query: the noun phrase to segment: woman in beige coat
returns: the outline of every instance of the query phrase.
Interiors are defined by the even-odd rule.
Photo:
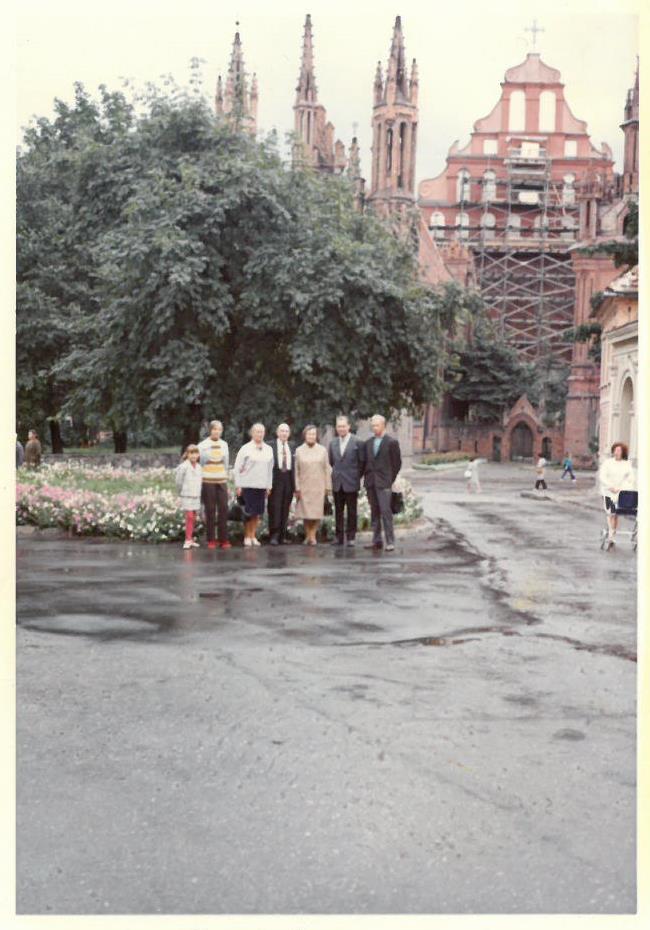
[[[316,535],[319,524],[324,515],[325,495],[331,492],[331,470],[326,449],[318,443],[318,428],[313,425],[308,425],[303,432],[304,443],[295,451],[295,495],[298,502],[295,511],[296,518],[303,519],[305,528],[305,545],[317,545]]]

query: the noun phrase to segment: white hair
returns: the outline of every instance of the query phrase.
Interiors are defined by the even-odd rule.
[[[283,428],[285,428],[290,431],[290,428],[288,424],[284,422],[278,424],[276,432]]]
[[[336,422],[343,421],[343,420],[347,422],[349,426],[350,425],[350,421],[348,416],[344,414],[343,414],[336,416]]]
[[[218,420],[211,420],[209,424],[209,430],[211,431],[214,427],[218,426],[222,428],[223,430],[223,425],[222,421]]]
[[[252,436],[253,433],[256,428],[260,428],[265,432],[265,425],[259,422],[255,422],[251,427],[248,434]]]
[[[381,421],[382,424],[385,425],[386,421],[385,417],[379,414],[376,414],[371,417],[371,423],[375,421]]]

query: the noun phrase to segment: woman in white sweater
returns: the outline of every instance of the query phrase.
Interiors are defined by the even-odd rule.
[[[263,424],[257,423],[252,426],[250,432],[251,440],[239,449],[234,466],[234,479],[238,498],[243,496],[246,517],[244,525],[244,546],[259,546],[260,544],[256,537],[257,528],[261,517],[264,513],[267,498],[272,488],[273,458],[273,449],[264,442],[265,428]]]
[[[608,515],[609,535],[610,543],[613,543],[617,528],[618,518],[615,511],[620,490],[635,490],[635,479],[633,467],[628,460],[628,447],[623,443],[617,442],[612,445],[611,450],[612,457],[603,462],[599,471],[599,480],[601,493],[604,499],[604,505]]]

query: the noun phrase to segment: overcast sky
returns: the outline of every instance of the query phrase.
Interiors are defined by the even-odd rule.
[[[638,46],[638,25],[634,0],[516,0],[438,2],[430,0],[275,0],[174,0],[21,0],[17,13],[17,127],[25,126],[33,115],[51,115],[54,97],[71,100],[74,81],[81,81],[93,94],[101,82],[116,90],[124,76],[142,85],[170,72],[181,85],[188,81],[190,58],[202,57],[206,91],[212,98],[217,72],[226,72],[237,18],[239,22],[247,70],[257,72],[259,85],[259,125],[262,132],[275,128],[281,133],[291,130],[305,14],[312,13],[318,95],[346,148],[357,122],[364,175],[369,177],[372,88],[377,59],[385,68],[395,15],[402,15],[407,57],[418,60],[420,82],[417,181],[440,173],[453,140],[467,141],[474,120],[487,114],[498,99],[505,70],[522,61],[533,46],[528,28],[535,18],[543,29],[536,46],[546,63],[560,70],[568,103],[577,117],[586,120],[593,142],[608,141],[620,168],[623,138],[620,125],[626,92],[632,83]]]

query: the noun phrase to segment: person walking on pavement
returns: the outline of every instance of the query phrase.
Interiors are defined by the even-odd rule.
[[[276,440],[270,444],[273,452],[273,466],[272,489],[268,501],[268,516],[270,540],[271,545],[280,545],[285,543],[289,512],[295,489],[295,444],[289,441],[290,433],[290,427],[285,423],[281,423],[276,430]]]
[[[467,481],[467,491],[470,493],[475,492],[480,494],[481,488],[479,478],[479,468],[480,460],[477,458],[473,458],[468,464],[464,474]]]
[[[599,468],[599,481],[601,493],[604,499],[604,506],[606,510],[609,530],[608,537],[609,546],[614,545],[618,522],[616,511],[619,493],[624,490],[635,490],[636,481],[632,465],[628,459],[628,448],[626,444],[621,442],[615,442],[611,448],[611,458],[606,459]]]
[[[344,526],[348,546],[354,546],[357,527],[357,508],[360,483],[365,467],[365,444],[350,432],[350,422],[347,416],[341,415],[336,418],[337,438],[330,441],[328,451],[329,463],[332,469],[332,485],[335,509],[335,538],[331,545],[340,546],[344,545]],[[347,509],[347,523],[345,523],[345,513]]]
[[[387,434],[385,417],[376,414],[371,420],[373,436],[365,442],[366,457],[364,479],[371,511],[371,522],[373,535],[372,542],[367,548],[379,550],[383,548],[382,533],[382,525],[386,544],[385,551],[394,551],[393,515],[391,505],[392,487],[400,471],[402,462],[399,442]]]
[[[545,479],[545,467],[547,463],[545,457],[541,456],[538,459],[536,466],[536,475],[535,490],[547,490],[547,485]]]
[[[304,520],[305,536],[304,545],[317,546],[316,536],[319,524],[324,515],[325,496],[331,491],[331,469],[329,464],[327,451],[318,441],[318,428],[311,423],[303,431],[304,443],[296,449],[295,486],[295,494],[298,502],[296,506],[295,516]]]
[[[576,481],[576,477],[573,471],[573,464],[571,456],[569,452],[567,452],[564,459],[563,464],[563,471],[560,479],[564,479],[567,474],[569,474],[572,481]]]
[[[27,468],[38,468],[41,463],[42,449],[36,430],[33,429],[28,432],[28,441],[25,446],[24,463]]]
[[[267,499],[271,492],[273,484],[273,449],[264,442],[265,428],[262,423],[254,423],[250,430],[251,440],[241,447],[237,454],[234,467],[234,476],[237,497],[242,498],[245,516],[244,527],[244,547],[261,546],[256,534],[261,517],[264,513]]]
[[[209,436],[199,444],[200,460],[202,471],[202,482],[201,497],[205,513],[206,530],[208,549],[222,548],[227,549],[231,548],[227,533],[228,503],[228,494],[227,479],[229,464],[229,450],[227,442],[221,438],[223,431],[223,423],[218,420],[212,420],[209,426]],[[218,527],[218,542],[215,538],[215,516]]]

